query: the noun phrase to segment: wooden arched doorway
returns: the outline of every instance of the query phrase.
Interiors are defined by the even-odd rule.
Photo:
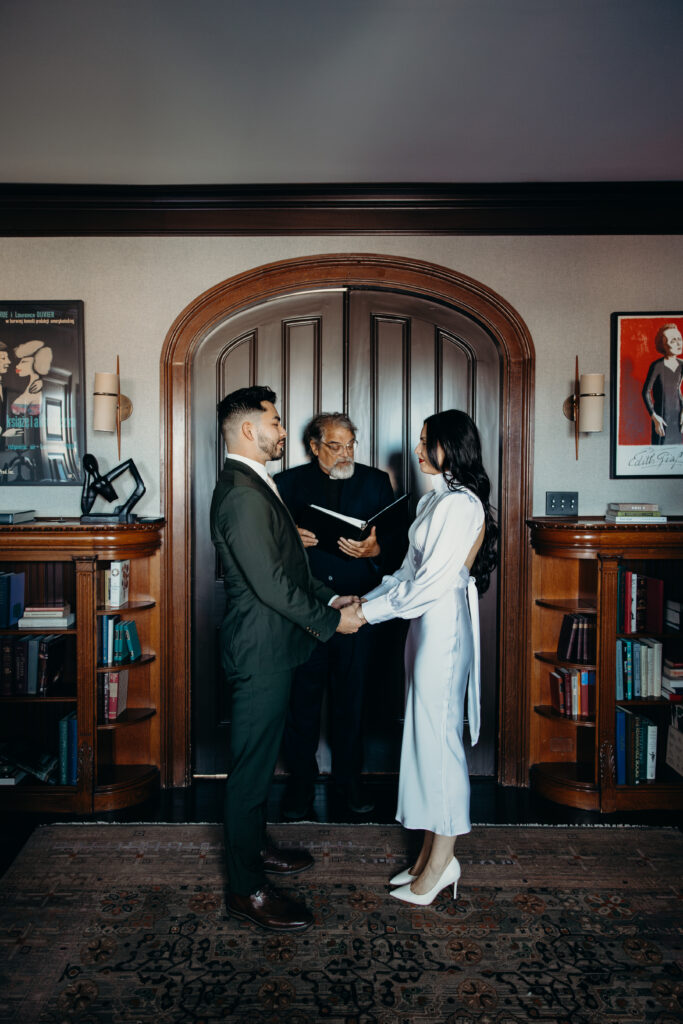
[[[501,498],[499,512],[501,535],[499,583],[499,668],[498,779],[505,784],[520,785],[526,781],[522,774],[526,744],[523,709],[525,705],[525,629],[524,614],[527,573],[525,520],[530,513],[534,353],[531,339],[523,320],[502,298],[481,283],[443,267],[421,261],[370,254],[337,254],[293,259],[259,267],[224,281],[202,294],[181,313],[167,334],[162,356],[163,447],[164,456],[162,484],[167,528],[165,563],[169,616],[166,627],[168,724],[169,778],[174,786],[188,783],[191,763],[190,739],[191,619],[192,573],[191,521],[192,435],[191,369],[193,354],[209,332],[227,318],[264,301],[313,289],[356,286],[403,291],[451,306],[476,322],[489,333],[499,351],[501,363],[500,430]]]

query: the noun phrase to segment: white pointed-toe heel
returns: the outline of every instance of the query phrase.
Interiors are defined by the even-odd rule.
[[[405,869],[394,876],[390,879],[389,884],[395,886],[409,884],[418,876]]]
[[[408,903],[423,906],[430,905],[442,889],[453,884],[453,896],[455,900],[457,893],[457,885],[461,872],[460,864],[454,856],[445,869],[434,887],[425,894],[417,894],[412,891],[409,883],[401,886],[391,892],[392,896]]]

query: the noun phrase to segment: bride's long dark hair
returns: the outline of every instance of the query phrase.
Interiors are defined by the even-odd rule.
[[[442,472],[450,490],[468,489],[478,496],[483,506],[485,517],[485,536],[471,570],[480,595],[488,589],[491,574],[497,564],[498,528],[489,503],[490,481],[482,463],[481,445],[478,430],[469,415],[463,411],[453,409],[434,414],[425,420],[427,454],[431,464]],[[443,459],[439,454],[439,445],[443,452]]]

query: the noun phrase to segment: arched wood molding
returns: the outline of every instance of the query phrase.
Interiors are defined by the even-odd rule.
[[[208,333],[230,316],[272,298],[314,288],[356,286],[402,290],[432,300],[444,302],[474,319],[490,333],[499,351],[502,365],[501,426],[501,506],[498,511],[501,533],[499,579],[499,720],[498,779],[506,785],[526,785],[526,599],[529,560],[525,522],[531,511],[533,420],[534,348],[527,327],[514,309],[492,290],[465,275],[428,262],[371,254],[333,254],[293,259],[258,267],[217,284],[194,300],[177,318],[167,334],[162,354],[163,463],[162,482],[167,530],[165,561],[169,613],[166,624],[168,727],[169,777],[172,785],[187,785],[190,776],[191,584],[191,435],[194,411],[191,404],[191,370],[194,353]],[[202,417],[215,411],[201,410]]]

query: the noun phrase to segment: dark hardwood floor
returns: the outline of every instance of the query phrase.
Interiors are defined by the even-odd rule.
[[[0,875],[5,872],[36,827],[58,821],[90,821],[164,823],[220,822],[222,818],[223,781],[198,780],[190,788],[161,791],[150,801],[122,811],[84,817],[20,813],[0,814]],[[492,778],[473,777],[471,781],[471,818],[473,826],[484,824],[537,825],[609,825],[620,824],[682,827],[679,812],[655,811],[607,815],[574,810],[541,798],[529,789],[499,786]],[[353,815],[340,806],[326,780],[317,783],[314,804],[314,819],[322,822],[393,823],[396,804],[396,778],[365,776],[366,784],[375,802],[375,811],[364,815]],[[276,777],[272,785],[268,809],[268,821],[283,822],[280,809],[285,785],[285,778]]]

